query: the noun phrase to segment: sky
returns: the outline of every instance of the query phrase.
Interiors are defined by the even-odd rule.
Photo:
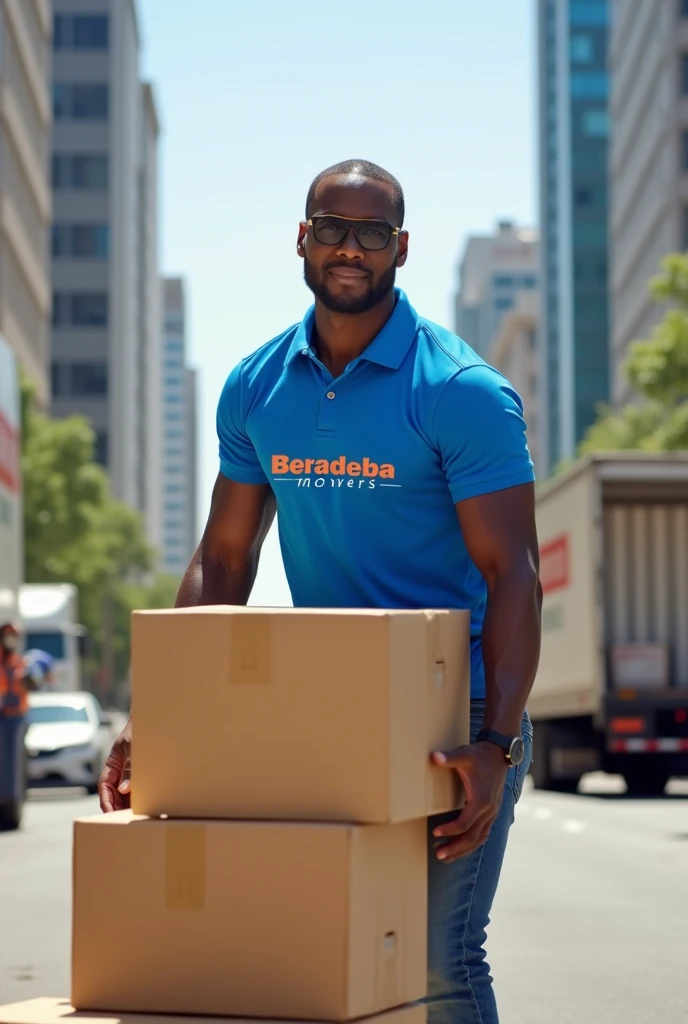
[[[160,143],[160,236],[162,273],[186,278],[190,361],[199,371],[199,530],[205,522],[211,490],[218,468],[215,409],[226,375],[240,359],[300,319],[311,302],[294,248],[308,185],[319,171],[344,158],[366,158],[384,166],[400,180],[405,192],[410,259],[396,279],[420,314],[452,328],[458,262],[468,234],[490,232],[499,218],[531,226],[536,219],[536,82],[534,0],[370,0],[366,5],[293,0],[138,0],[142,37],[142,74],[154,84],[162,127]],[[290,605],[274,528],[265,545],[251,604]]]

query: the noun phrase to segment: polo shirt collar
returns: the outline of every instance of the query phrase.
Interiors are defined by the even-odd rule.
[[[402,290],[397,288],[395,292],[397,302],[389,319],[361,356],[361,360],[372,362],[394,370],[399,368],[414,341],[418,327],[418,316]],[[315,317],[315,307],[311,306],[297,329],[285,359],[285,367],[299,354],[310,349]]]

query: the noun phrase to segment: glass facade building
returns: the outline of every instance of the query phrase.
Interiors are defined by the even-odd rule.
[[[572,457],[585,432],[595,419],[598,404],[609,399],[608,228],[608,107],[609,85],[607,67],[609,0],[538,0],[539,104],[539,147],[542,299],[540,341],[541,400],[544,406],[540,411],[545,472],[551,472],[561,460]]]

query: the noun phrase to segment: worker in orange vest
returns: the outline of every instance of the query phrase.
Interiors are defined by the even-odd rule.
[[[19,827],[26,788],[26,762],[25,739],[29,703],[24,681],[24,660],[17,652],[19,635],[16,626],[11,623],[0,624],[0,828],[4,830]]]
[[[26,688],[23,681],[24,673],[24,661],[17,651],[19,635],[16,627],[11,623],[5,623],[0,628],[0,717],[24,717],[28,710],[28,697]]]

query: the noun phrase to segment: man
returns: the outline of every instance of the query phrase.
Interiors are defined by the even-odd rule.
[[[540,609],[532,464],[527,449],[521,401],[507,382],[450,332],[419,317],[395,283],[396,270],[406,263],[410,238],[403,229],[404,201],[400,185],[387,171],[365,161],[348,161],[318,174],[308,194],[305,219],[299,226],[297,248],[315,304],[302,321],[243,360],[229,375],[217,409],[220,466],[204,536],[180,587],[177,606],[213,603],[246,604],[254,582],[262,543],[278,510],[282,555],[295,606],[413,608],[470,608],[472,615],[472,745],[455,751],[434,754],[435,762],[460,773],[468,795],[464,810],[430,820],[429,1010],[432,1024],[496,1024],[497,1012],[484,950],[485,931],[516,803],[531,756],[532,731],[524,709],[539,657]],[[128,726],[116,744],[100,782],[103,811],[128,805],[131,732]]]
[[[17,652],[19,640],[19,631],[13,623],[5,623],[0,626],[0,717],[16,719],[23,718],[28,710],[28,698],[24,680],[24,660]]]
[[[24,741],[28,708],[28,697],[23,678],[24,672],[23,658],[17,653],[19,634],[15,624],[8,622],[0,625],[0,829],[13,829],[19,826],[25,790],[24,757]]]
[[[54,683],[54,674],[53,670],[55,658],[47,652],[40,649],[33,648],[25,652],[24,658],[25,674],[25,681],[28,689],[35,691],[48,689]]]

